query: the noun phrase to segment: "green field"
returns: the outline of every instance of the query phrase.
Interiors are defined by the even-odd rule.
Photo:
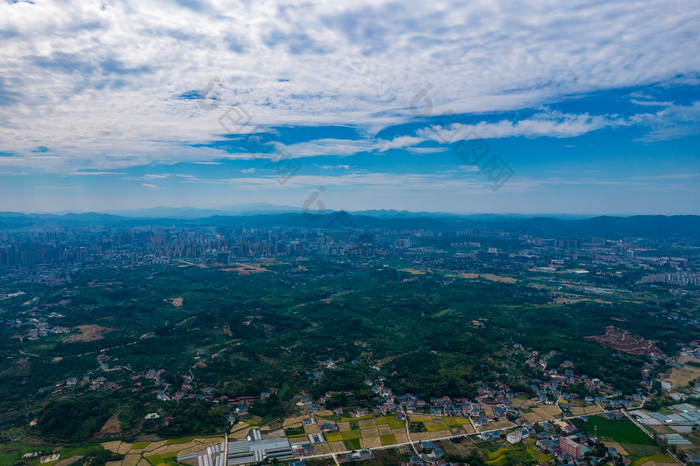
[[[340,433],[342,437],[343,441],[344,440],[360,439],[362,436],[362,434],[360,430],[349,430],[351,431],[342,432]]]
[[[449,429],[448,425],[439,423],[435,423],[427,422],[424,424],[428,432],[433,432],[437,431],[448,430]]]
[[[357,450],[361,448],[361,446],[359,438],[353,438],[355,439],[344,440],[344,443],[348,450]]]
[[[405,426],[404,421],[395,420],[397,418],[390,416],[386,416],[382,417],[379,417],[374,420],[377,425],[383,425],[381,424],[388,425],[391,429],[402,428]]]
[[[285,398],[286,400],[285,395],[289,392],[290,386],[287,382],[284,382],[278,394],[279,398],[284,400]]]
[[[325,434],[325,437],[328,443],[329,442],[342,441],[343,437],[340,432],[330,432]]]
[[[396,444],[397,442],[396,436],[392,434],[390,435],[386,435],[380,436],[381,443],[383,446],[388,445]]]
[[[470,419],[459,417],[445,417],[444,420],[447,425],[451,427],[461,425],[469,425],[471,424],[469,420]]]
[[[187,437],[172,439],[168,439],[166,442],[167,445],[187,443],[191,441],[195,438],[197,437],[193,436],[189,436],[191,437]]]
[[[551,461],[552,457],[544,454],[537,448],[533,446],[535,442],[531,438],[527,443],[523,443],[514,445],[510,445],[504,441],[490,442],[485,445],[489,445],[481,451],[485,452],[486,459],[485,463],[493,465],[520,464],[531,461],[540,462],[546,462]]]
[[[601,439],[613,441],[622,444],[647,445],[655,445],[654,440],[640,430],[633,422],[626,418],[619,420],[608,420],[598,416],[591,416],[587,423],[577,422],[576,425],[587,433],[592,435],[596,425],[598,435]]]
[[[156,466],[164,462],[161,456],[157,454],[154,455],[148,456],[147,455],[146,459],[150,464]]]
[[[18,464],[23,454],[33,452],[42,452],[41,456],[51,454],[51,447],[45,448],[40,448],[33,446],[28,446],[16,441],[5,443],[0,443],[0,465],[6,465]],[[60,461],[75,456],[86,456],[92,453],[104,451],[104,448],[98,444],[91,444],[89,445],[75,446],[62,448],[59,453],[61,454]],[[26,464],[35,465],[40,464],[38,457],[34,457],[26,461]],[[56,463],[57,461],[42,463],[48,466]]]
[[[374,419],[374,414],[369,414],[361,417],[343,417],[342,416],[341,421],[346,422],[363,420],[368,419]]]
[[[648,461],[652,461],[660,463],[673,463],[676,461],[668,455],[662,453],[658,453],[653,455],[645,457],[640,458],[632,462],[630,466],[640,466]]]

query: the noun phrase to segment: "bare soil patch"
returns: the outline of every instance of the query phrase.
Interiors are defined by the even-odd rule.
[[[122,432],[117,414],[113,414],[107,421],[101,429],[94,437],[105,437],[122,434]]]
[[[165,299],[163,300],[170,303],[177,308],[181,307],[183,303],[183,298],[181,297],[175,297],[177,298]]]
[[[236,272],[241,275],[245,275],[249,274],[269,272],[269,270],[264,268],[263,264],[257,263],[237,263],[233,264],[236,267],[229,267],[218,269],[225,272]]]
[[[86,342],[99,340],[104,338],[103,334],[115,331],[117,329],[103,327],[96,325],[80,325],[74,328],[79,330],[81,334],[74,334],[63,338],[62,341],[66,343],[79,342]]]
[[[585,338],[606,347],[612,348],[620,352],[638,355],[654,352],[660,353],[660,350],[656,347],[654,341],[647,340],[641,337],[633,335],[626,331],[613,326],[607,326],[605,335],[586,336]]]
[[[459,276],[463,278],[470,279],[476,279],[480,278],[492,281],[507,283],[515,283],[519,281],[514,278],[510,277],[491,274],[460,273]]]

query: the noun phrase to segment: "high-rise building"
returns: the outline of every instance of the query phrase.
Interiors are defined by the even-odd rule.
[[[560,437],[560,448],[564,454],[568,454],[571,458],[578,458],[582,456],[582,446],[574,440],[577,437],[572,435],[568,437]]]

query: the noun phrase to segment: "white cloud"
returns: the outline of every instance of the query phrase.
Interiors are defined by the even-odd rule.
[[[625,2],[544,1],[534,3],[478,1],[401,2],[361,0],[349,3],[280,1],[256,2],[219,0],[174,3],[163,0],[94,3],[75,0],[0,3],[0,28],[3,32],[0,69],[0,150],[26,154],[37,145],[49,148],[59,160],[33,158],[17,165],[55,172],[85,168],[106,170],[158,162],[190,161],[204,164],[226,155],[225,151],[188,145],[216,140],[227,133],[218,120],[230,105],[240,103],[256,124],[354,124],[366,129],[369,138],[384,126],[413,118],[409,102],[428,81],[433,85],[428,94],[434,114],[449,110],[461,114],[536,107],[562,96],[658,82],[696,74],[700,69],[700,42],[687,38],[700,36],[700,6],[693,0],[632,0]],[[497,137],[506,134],[566,136],[606,125],[610,122],[588,116],[483,125],[482,130]],[[299,156],[309,156],[331,148],[329,141],[296,144]],[[218,94],[218,100],[207,100],[204,105],[177,96],[192,96],[218,76],[208,97]],[[335,141],[332,153],[347,155],[362,150],[367,143]],[[384,143],[383,149],[414,146],[414,140],[398,138]],[[667,138],[689,131],[663,126],[652,137]]]
[[[552,111],[547,111],[536,114],[532,117],[516,121],[504,120],[496,122],[481,122],[474,124],[453,123],[447,126],[434,126],[418,131],[418,135],[442,143],[452,143],[459,140],[480,138],[485,139],[516,137],[524,137],[533,138],[545,136],[563,138],[574,137],[606,127],[625,125],[631,124],[623,119],[604,116],[593,116],[586,114],[568,114]]]
[[[387,141],[380,146],[379,151],[386,151],[392,149],[401,149],[413,146],[418,144],[424,141],[425,139],[411,136],[400,136],[402,137],[397,137],[390,141]]]
[[[147,183],[143,183],[142,186],[143,186],[150,189],[157,189],[158,187],[156,185]]]

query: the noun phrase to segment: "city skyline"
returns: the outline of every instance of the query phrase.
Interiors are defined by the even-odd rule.
[[[262,203],[302,208],[310,198],[315,208],[354,211],[389,209],[427,212],[610,215],[661,214],[696,214],[700,212],[700,43],[700,9],[694,2],[645,2],[520,6],[485,2],[396,5],[384,1],[343,5],[188,1],[145,3],[7,2],[0,5],[0,210],[28,212],[113,211],[164,206],[205,208]]]

